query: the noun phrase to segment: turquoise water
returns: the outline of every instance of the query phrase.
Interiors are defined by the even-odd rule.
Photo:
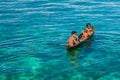
[[[0,0],[0,80],[120,80],[120,24],[120,0]],[[79,34],[84,29],[87,22],[90,22],[95,28],[95,33],[92,41],[89,42],[75,51],[67,52],[65,48],[66,48],[66,42],[69,37],[72,30],[76,30]]]

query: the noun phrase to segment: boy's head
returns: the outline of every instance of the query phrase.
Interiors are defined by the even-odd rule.
[[[86,33],[89,31],[85,30],[83,31]]]
[[[72,31],[71,34],[72,35],[76,35],[78,33],[76,31]]]
[[[87,28],[91,27],[91,25],[92,24],[88,23],[86,25]]]

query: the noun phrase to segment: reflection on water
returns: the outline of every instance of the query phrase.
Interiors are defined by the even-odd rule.
[[[94,40],[94,36],[92,36],[85,44],[81,45],[82,46],[74,50],[69,51],[68,50],[66,54],[69,59],[70,59],[70,63],[73,67],[74,68],[80,67],[79,66],[78,62],[79,62],[78,58],[82,58],[82,56],[79,57],[79,55],[84,47],[87,48],[91,48],[91,44],[92,44]]]
[[[78,48],[78,49],[70,51],[67,51],[67,55],[70,59],[70,65],[71,63],[73,67],[76,68],[78,67],[78,62],[77,57],[78,59],[78,54],[81,50],[83,48]]]

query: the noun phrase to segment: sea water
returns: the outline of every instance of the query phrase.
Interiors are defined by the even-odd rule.
[[[0,80],[120,80],[120,0],[0,0]],[[69,51],[71,52],[66,51],[66,47],[67,43],[66,43],[71,34],[71,31],[75,30],[79,34],[84,30],[88,22],[92,24],[95,28],[94,39],[89,43],[91,44],[86,44],[74,51]]]

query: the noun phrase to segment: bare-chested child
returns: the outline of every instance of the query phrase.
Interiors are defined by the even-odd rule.
[[[86,24],[86,29],[88,32],[89,37],[91,34],[92,36],[92,34],[94,30],[94,28],[90,26],[92,25],[89,23]]]
[[[71,33],[71,37],[69,38],[67,42],[68,42],[68,46],[71,47],[79,43],[78,40],[77,32],[76,31],[72,31]]]
[[[80,42],[83,41],[85,41],[88,37],[88,31],[86,30],[85,29],[82,33],[82,38],[81,36]]]

